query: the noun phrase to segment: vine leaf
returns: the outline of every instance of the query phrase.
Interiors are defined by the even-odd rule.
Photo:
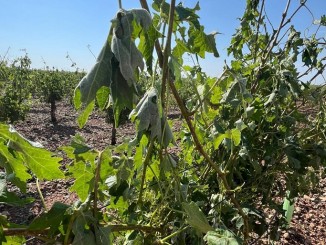
[[[152,24],[146,32],[142,32],[142,34],[140,37],[138,48],[141,52],[145,60],[147,68],[147,71],[149,71],[149,73],[152,73],[153,59],[153,53],[155,42],[158,38],[162,37],[162,34],[156,30],[156,29]]]
[[[94,234],[90,229],[85,229],[88,225],[88,223],[93,221],[93,218],[89,212],[85,212],[87,213],[83,213],[77,217],[73,225],[72,230],[75,235],[72,245],[96,245],[95,235]]]
[[[4,168],[6,172],[7,177],[6,177],[8,181],[12,182],[14,184],[24,193],[26,193],[26,183],[28,179],[32,178],[30,174],[27,173],[27,169],[28,170],[20,156],[18,154],[14,155],[13,152],[9,151],[8,147],[7,146],[7,141],[4,139],[0,139],[0,166]]]
[[[46,179],[50,180],[55,179],[64,178],[64,175],[59,168],[62,158],[57,157],[53,157],[53,153],[42,148],[39,143],[30,141],[26,139],[22,136],[11,126],[4,125],[0,125],[0,136],[7,140],[7,144],[8,148],[12,150],[16,156],[16,158],[21,159],[26,166],[34,173],[36,177],[42,180]],[[28,177],[24,173],[23,178]],[[25,169],[22,167],[23,171]]]
[[[187,221],[189,224],[190,225],[198,231],[203,233],[207,233],[208,231],[212,231],[214,230],[209,224],[206,217],[202,211],[200,209],[195,202],[192,202],[188,203],[182,203],[182,206],[188,216]]]
[[[22,206],[30,203],[34,201],[34,199],[32,198],[28,198],[24,199],[18,196],[14,193],[7,190],[6,176],[4,173],[1,173],[0,176],[0,204],[5,204],[11,206]]]
[[[76,109],[82,108],[82,113],[78,119],[78,123],[79,127],[83,127],[86,123],[89,116],[93,110],[95,105],[95,98],[97,101],[100,109],[104,109],[108,104],[110,98],[112,99],[114,112],[115,124],[117,127],[120,113],[125,107],[132,109],[136,97],[137,91],[135,82],[136,80],[135,72],[137,68],[144,69],[144,64],[142,55],[135,45],[133,38],[133,25],[139,24],[145,31],[152,26],[152,21],[148,12],[143,9],[133,9],[129,11],[120,10],[112,21],[111,29],[108,37],[97,59],[96,63],[89,72],[79,83],[75,89],[74,96],[74,104]]]
[[[179,3],[175,8],[179,21],[187,21],[191,23],[198,29],[200,29],[199,17],[196,13],[195,15],[195,11],[200,10],[199,2],[198,1],[196,5],[193,9],[182,6],[182,3]]]
[[[96,244],[104,244],[108,245],[112,244],[111,242],[110,235],[111,231],[110,227],[104,227],[96,225],[95,228],[95,232]]]
[[[133,143],[137,142],[138,143],[141,139],[144,133],[149,133],[149,137],[152,141],[152,139],[156,138],[166,147],[169,143],[173,142],[173,135],[170,127],[166,120],[164,115],[160,116],[158,104],[157,102],[158,98],[156,89],[152,88],[148,91],[147,91],[134,110],[131,112],[129,117],[134,121],[136,119],[138,120],[137,127],[137,137],[131,142]]]
[[[57,202],[53,204],[53,205],[49,211],[45,213],[43,213],[38,217],[32,221],[28,228],[30,230],[43,230],[47,228],[50,228],[50,234],[54,234],[59,227],[64,217],[65,213],[69,206],[65,204]]]
[[[75,191],[81,200],[81,201],[85,201],[88,195],[92,190],[94,186],[94,175],[93,170],[94,168],[91,164],[83,162],[78,162],[73,166],[69,167],[69,172],[70,172],[74,175],[75,180],[74,184],[71,186],[70,191]]]
[[[90,102],[82,112],[77,119],[78,124],[79,128],[83,128],[85,125],[87,121],[95,106],[95,102],[94,100]]]
[[[219,54],[216,47],[215,36],[215,35],[219,33],[215,32],[208,35],[204,33],[204,28],[202,25],[200,29],[197,29],[191,26],[189,29],[189,38],[188,44],[191,48],[192,46],[192,52],[197,53],[201,58],[205,58],[205,52],[209,52],[214,54],[215,57],[219,57]]]
[[[114,117],[116,126],[119,125],[119,116],[121,112],[124,108],[127,108],[131,110],[133,109],[133,105],[137,98],[135,88],[134,86],[129,86],[128,82],[127,81],[122,74],[120,69],[119,68],[119,63],[114,57],[112,60],[112,65],[113,69],[112,76],[111,78],[112,82],[110,86],[113,104]]]
[[[132,38],[133,30],[133,25],[132,21],[135,19],[144,29],[148,29],[151,24],[151,18],[148,12],[144,9],[134,9],[130,11],[120,10],[117,14],[117,18],[112,22],[116,25],[113,30],[113,35],[111,45],[112,52],[113,52],[116,59],[118,60],[121,73],[127,82],[130,87],[135,86],[135,78],[134,71],[138,66],[142,71],[144,68],[143,58],[141,52],[137,48]]]
[[[204,238],[208,245],[226,245],[224,244],[231,245],[237,245],[242,244],[242,241],[231,232],[228,230],[220,229],[220,228],[215,231],[208,231]]]
[[[64,150],[69,158],[74,160],[72,165],[68,167],[69,172],[75,180],[74,184],[71,186],[70,191],[75,191],[81,200],[81,201],[85,201],[92,190],[93,190],[94,184],[95,161],[99,154],[94,150],[87,146],[81,136],[77,135],[78,136],[74,137],[70,146],[62,147],[62,150]]]

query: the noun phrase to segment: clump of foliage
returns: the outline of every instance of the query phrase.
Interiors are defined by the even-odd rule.
[[[133,140],[98,151],[92,148],[78,135],[73,138],[71,144],[62,148],[73,162],[67,168],[66,176],[75,180],[69,191],[76,192],[80,200],[71,206],[58,203],[35,219],[29,226],[17,229],[3,217],[1,224],[1,239],[6,243],[25,238],[12,235],[37,234],[48,242],[59,240],[65,244],[110,244],[119,242],[129,244],[247,244],[265,236],[272,240],[278,240],[278,230],[287,227],[292,217],[295,198],[309,190],[319,179],[318,171],[326,165],[325,108],[325,90],[319,89],[311,91],[309,83],[325,71],[324,43],[320,42],[317,33],[304,37],[290,24],[293,17],[307,6],[307,1],[300,1],[293,13],[288,12],[292,1],[288,1],[277,29],[269,33],[271,23],[265,13],[265,1],[248,1],[240,26],[232,38],[228,51],[233,58],[218,79],[209,78],[197,67],[190,69],[182,65],[184,53],[205,59],[205,52],[211,52],[218,58],[215,42],[215,34],[206,34],[197,14],[199,3],[191,9],[173,1],[154,0],[152,5],[154,12],[152,20],[144,9],[119,10],[112,22],[111,30],[95,65],[76,87],[74,101],[76,108],[80,109],[79,126],[84,126],[96,103],[104,110],[111,103],[117,127],[120,112],[126,107],[132,110],[130,117],[136,126],[137,134]],[[40,154],[50,155],[39,148],[30,148],[30,154],[26,154],[26,147],[36,143],[26,141],[11,128],[2,124],[0,131],[0,152],[1,162],[6,171],[2,185],[4,203],[13,205],[14,196],[7,191],[5,184],[8,180],[26,192],[27,168],[39,179],[62,178],[62,172],[58,171],[59,158],[47,158],[41,164],[48,170],[36,169]],[[169,92],[173,96],[182,114],[184,123],[182,129],[173,133],[166,115],[169,109]],[[141,96],[137,90],[137,75],[143,67],[141,54],[145,61],[152,85],[137,103],[137,98]],[[186,107],[179,91],[187,71],[193,76],[192,83],[193,97]],[[313,105],[318,111],[314,117],[306,116],[303,110],[305,105]],[[155,47],[158,59],[158,67],[153,68],[153,53]],[[307,70],[301,72],[297,67],[298,60],[302,61]],[[162,36],[166,37],[165,47],[161,46],[157,39]],[[319,21],[317,31],[325,27],[324,21]],[[306,83],[304,79],[308,73],[314,73]],[[270,219],[266,218],[266,209],[274,216]],[[173,151],[176,139],[178,140],[178,152]],[[142,7],[148,8],[146,1],[140,0]],[[135,45],[135,38],[139,38],[138,50]],[[171,47],[173,36],[175,45]]]
[[[14,122],[25,118],[25,116],[29,109],[28,100],[30,96],[30,75],[31,77],[30,67],[31,61],[26,52],[25,56],[19,58],[13,61],[11,65],[10,69],[6,69],[7,71],[4,78],[9,80],[3,80],[3,91],[0,95],[0,121],[6,122],[7,121]]]
[[[49,69],[45,70],[39,70],[35,71],[36,74],[34,78],[35,83],[37,87],[36,95],[43,101],[50,104],[51,112],[50,110],[51,120],[52,124],[57,122],[56,113],[56,102],[65,99],[71,101],[72,99],[74,87],[78,84],[78,82],[84,74],[79,72],[71,72],[61,71],[53,68],[52,70]]]

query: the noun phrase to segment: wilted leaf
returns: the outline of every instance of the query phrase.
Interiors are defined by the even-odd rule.
[[[125,108],[131,109],[132,111],[134,102],[137,98],[135,88],[134,86],[129,86],[128,83],[124,77],[121,73],[119,66],[120,65],[118,61],[114,58],[112,60],[112,65],[113,69],[112,76],[111,78],[112,82],[110,86],[113,103],[113,109],[114,113],[115,125],[118,126],[119,122],[119,116],[122,110]]]
[[[147,91],[134,110],[131,112],[129,117],[133,120],[137,119],[137,137],[131,142],[139,142],[141,139],[144,133],[149,133],[150,140],[151,139],[157,138],[159,142],[166,146],[173,141],[173,135],[169,125],[164,115],[160,116],[158,104],[158,98],[156,89],[152,88],[148,91]]]
[[[151,22],[151,18],[148,12],[144,9],[134,9],[130,11],[121,10],[117,13],[117,17],[112,21],[116,24],[113,30],[113,35],[111,45],[112,52],[113,52],[115,57],[118,61],[121,74],[127,82],[129,87],[135,87],[135,77],[134,73],[136,68],[144,69],[143,57],[140,52],[136,47],[135,43],[132,39],[133,28],[132,21],[135,19],[142,27],[146,29],[150,26]]]
[[[87,106],[95,99],[97,91],[103,86],[109,87],[112,70],[111,69],[111,61],[113,54],[110,47],[111,47],[110,36],[109,36],[104,45],[96,61],[96,63],[91,69],[87,75],[82,79],[75,89],[75,93],[74,102],[76,109],[79,109],[81,103]]]

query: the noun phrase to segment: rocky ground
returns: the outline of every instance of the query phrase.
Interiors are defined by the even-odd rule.
[[[40,103],[36,104],[28,115],[25,121],[16,124],[15,126],[18,131],[31,140],[40,142],[48,149],[54,151],[60,146],[69,144],[71,137],[77,133],[83,136],[90,145],[98,149],[104,149],[111,141],[111,125],[106,123],[104,114],[96,113],[92,115],[84,129],[79,129],[76,123],[77,114],[71,105],[62,102],[58,104],[57,113],[58,124],[54,125],[50,122],[50,109],[48,105]],[[319,186],[308,195],[304,195],[297,199],[295,206],[295,213],[290,228],[286,231],[280,233],[280,241],[276,244],[326,244],[326,178],[319,183]],[[43,208],[38,196],[35,183],[28,183],[29,190],[27,195],[36,198],[35,202],[22,208],[17,208],[0,205],[0,213],[9,216],[12,222],[27,223],[37,216],[41,212]],[[45,200],[47,206],[50,207],[54,202],[58,201],[70,204],[76,200],[76,196],[67,190],[72,183],[61,181],[47,181],[40,184]],[[128,123],[120,127],[117,131],[117,139],[119,144],[125,138],[133,138],[135,131],[133,125]],[[174,113],[171,117],[175,121],[175,125],[180,126],[179,116]],[[26,244],[43,244],[38,242],[34,238],[30,238]],[[254,244],[265,244],[269,241],[263,240],[259,240]]]

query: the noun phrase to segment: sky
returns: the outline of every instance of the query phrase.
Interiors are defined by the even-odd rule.
[[[79,69],[89,70],[95,62],[94,55],[97,56],[105,41],[110,27],[110,21],[115,15],[118,10],[118,0],[14,0],[0,0],[0,61],[4,56],[10,61],[24,54],[25,49],[31,59],[33,68],[45,68],[44,62],[47,66],[68,70],[72,70],[71,66],[72,62],[66,58],[67,54]],[[198,13],[201,24],[205,26],[205,33],[216,31],[222,33],[216,36],[217,48],[221,57],[216,59],[211,54],[206,54],[206,59],[200,61],[202,68],[209,76],[217,76],[222,70],[224,60],[228,60],[226,50],[235,31],[239,24],[238,18],[242,16],[245,6],[245,0],[199,0],[201,9]],[[266,11],[273,25],[277,27],[287,0],[266,0]],[[305,8],[298,17],[293,20],[298,29],[307,34],[307,28],[313,29],[313,17]],[[317,20],[326,12],[326,0],[308,0],[307,5]],[[140,3],[136,0],[122,0],[123,9],[140,8]],[[188,7],[194,7],[198,0],[183,0],[184,5]],[[301,0],[292,0],[292,12]],[[325,28],[320,33],[326,38]],[[151,5],[151,0],[147,1]]]

